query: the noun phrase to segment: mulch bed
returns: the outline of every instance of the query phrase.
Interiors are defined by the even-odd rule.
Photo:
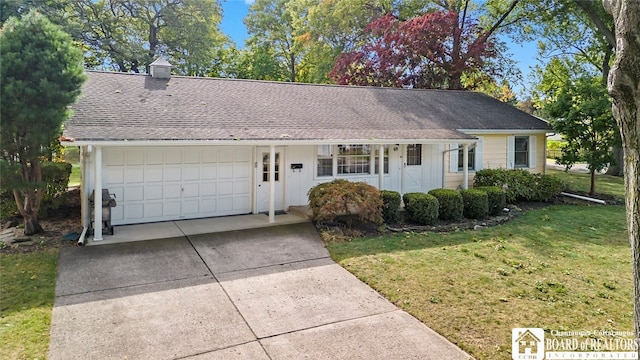
[[[368,236],[378,236],[401,232],[450,232],[473,229],[477,230],[506,223],[528,211],[539,209],[556,204],[587,204],[597,206],[601,205],[559,195],[548,202],[523,202],[508,206],[509,211],[500,215],[481,220],[465,219],[454,221],[445,221],[439,220],[435,225],[422,225],[411,222],[402,210],[400,214],[401,219],[398,223],[387,224],[381,229],[370,223],[359,223],[356,218],[349,219],[344,216],[338,218],[332,222],[315,222],[316,226],[320,231],[325,242],[335,241],[340,242],[348,241],[352,238]],[[624,204],[624,200],[617,199],[612,196],[599,194],[591,197],[604,200],[611,205],[617,205]],[[577,192],[571,192],[579,195],[590,196],[587,194]],[[350,219],[352,226],[347,226]]]
[[[587,202],[562,196],[558,196],[550,202],[534,202],[520,203],[510,206],[510,212],[482,220],[463,219],[458,221],[439,221],[434,225],[425,226],[413,223],[401,213],[402,218],[398,223],[388,224],[383,228],[379,228],[374,224],[357,222],[357,219],[349,219],[341,216],[333,222],[316,222],[316,226],[323,234],[324,241],[343,241],[348,238],[367,236],[375,236],[399,232],[448,232],[500,225],[520,215],[524,212],[549,206],[553,204],[590,204]],[[21,225],[22,219],[18,217],[11,219],[3,219],[2,224],[3,234],[12,231],[16,241],[4,246],[0,245],[0,253],[25,253],[66,246],[75,246],[77,242],[64,238],[64,235],[74,232],[79,234],[82,230],[80,219],[80,193],[78,189],[73,189],[67,193],[67,204],[49,213],[40,223],[45,231],[37,235],[25,236]],[[609,204],[616,205],[625,204],[623,200],[608,195],[596,194],[593,198],[604,200]],[[579,195],[590,196],[586,193],[572,192]],[[352,224],[348,226],[349,220]],[[6,224],[10,225],[8,230]]]
[[[40,251],[51,248],[57,248],[65,246],[75,246],[77,242],[64,238],[64,235],[74,232],[79,234],[82,230],[80,218],[80,193],[78,189],[74,189],[67,193],[67,200],[66,204],[55,210],[49,212],[44,219],[39,220],[44,232],[35,235],[25,236],[22,223],[22,217],[16,217],[9,219],[3,219],[2,224],[3,233],[8,233],[13,230],[13,241],[7,241],[8,244],[4,245],[0,244],[0,253],[8,254],[15,253],[26,253]]]

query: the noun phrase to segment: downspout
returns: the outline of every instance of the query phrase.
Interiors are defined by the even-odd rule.
[[[93,228],[94,232],[94,241],[99,241],[103,240],[102,227],[102,146],[96,146],[94,152],[95,156],[94,157],[95,174],[94,185],[94,224]]]
[[[88,228],[89,227],[84,227],[80,236],[77,243],[77,246],[81,246],[85,245],[85,239]]]
[[[90,171],[88,171],[89,167],[89,154],[93,151],[93,147],[90,145],[88,146],[81,146],[80,149],[81,182],[80,190],[81,202],[81,218],[83,229],[76,245],[79,246],[84,246],[86,242],[86,235],[91,222],[91,220],[87,190],[90,188]]]

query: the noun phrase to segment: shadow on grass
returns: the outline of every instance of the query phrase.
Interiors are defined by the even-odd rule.
[[[6,317],[17,312],[44,306],[53,307],[58,253],[57,248],[41,252],[8,254],[0,254],[0,272],[2,279],[0,283],[0,317]]]

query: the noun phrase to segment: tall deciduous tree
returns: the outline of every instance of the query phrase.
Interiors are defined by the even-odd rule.
[[[636,338],[640,338],[640,2],[633,0],[604,0],[604,7],[613,15],[615,26],[616,50],[615,60],[609,75],[608,88],[613,100],[613,113],[620,128],[624,152],[624,165],[626,196],[626,210],[628,230],[632,253],[635,304],[634,309]]]
[[[3,164],[3,172],[16,173],[12,186],[15,201],[25,223],[24,234],[29,235],[42,231],[38,217],[43,191],[41,164],[42,159],[47,156],[46,150],[61,133],[61,127],[69,114],[68,105],[72,104],[80,93],[80,88],[85,78],[82,65],[82,53],[73,43],[71,37],[43,16],[35,12],[30,12],[22,18],[11,18],[5,22],[0,34],[0,104],[0,110],[2,125],[0,131],[0,145]]]
[[[380,0],[323,0],[309,8],[306,22],[307,32],[304,39],[305,55],[301,62],[301,73],[300,78],[307,82],[322,83],[330,82],[328,74],[333,67],[337,58],[341,53],[353,51],[365,42],[367,34],[365,29],[369,23],[384,15],[384,1]]]
[[[564,136],[566,143],[562,148],[562,156],[557,160],[559,164],[564,165],[569,168],[577,162],[586,161],[590,176],[590,195],[595,195],[595,174],[609,165],[613,160],[611,149],[614,145],[618,145],[617,127],[611,112],[611,103],[606,93],[606,89],[602,87],[598,77],[581,77],[569,83],[565,83],[562,88],[558,89],[558,93],[554,100],[547,104],[545,110],[553,119],[552,123],[556,131]]]
[[[257,0],[250,8],[249,13],[244,21],[250,36],[250,44],[258,49],[254,51],[261,51],[266,47],[272,48],[276,63],[284,64],[288,71],[285,80],[292,82],[297,81],[298,67],[303,55],[304,48],[301,42],[305,33],[301,24],[305,22],[307,7],[303,5],[303,0]]]
[[[485,70],[490,72],[495,69],[485,69],[485,59],[496,56],[495,49],[487,34],[475,23],[467,19],[460,23],[456,12],[435,12],[402,22],[392,15],[387,15],[371,23],[368,28],[372,35],[372,40],[356,51],[341,54],[330,74],[337,83],[355,85],[424,88],[437,88],[462,89],[462,77],[465,72],[473,72]]]
[[[556,161],[568,169],[577,162],[586,161],[591,180],[590,189],[591,196],[595,193],[595,173],[601,171],[614,161],[611,149],[620,146],[620,138],[616,123],[611,112],[611,104],[605,88],[602,84],[599,71],[594,71],[593,67],[585,66],[584,61],[572,61],[565,58],[553,58],[547,65],[544,70],[538,69],[539,82],[536,86],[536,104],[544,117],[550,119],[556,131],[564,136],[566,143],[562,149],[562,156]]]
[[[213,71],[217,73],[220,66],[217,62],[219,51],[225,47],[229,41],[220,31],[219,26],[222,16],[222,8],[217,0],[46,0],[50,2],[57,1],[63,5],[50,6],[43,10],[54,22],[59,24],[77,40],[84,44],[85,64],[91,68],[112,69],[123,72],[143,72],[148,70],[148,65],[161,55],[174,65],[174,71],[186,75],[202,76]]]
[[[529,36],[538,39],[541,55],[546,58],[566,58],[586,66],[590,66],[600,73],[602,80],[602,88],[606,87],[607,79],[615,49],[614,23],[611,15],[606,12],[601,2],[595,1],[571,0],[544,0],[532,2],[531,19],[533,26],[522,27],[531,30]],[[606,170],[608,175],[622,176],[622,149],[617,145],[613,150],[614,160]]]

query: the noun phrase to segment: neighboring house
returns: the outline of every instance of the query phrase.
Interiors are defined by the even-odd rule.
[[[270,221],[274,221],[274,211],[308,203],[307,193],[314,185],[337,178],[367,182],[379,188],[401,192],[425,192],[436,187],[466,188],[475,171],[482,168],[521,168],[544,173],[545,136],[551,129],[546,122],[480,93],[442,90],[419,90],[282,83],[259,81],[170,76],[170,63],[158,61],[151,66],[151,75],[99,72],[88,71],[82,94],[72,108],[74,115],[64,126],[63,145],[80,147],[82,160],[83,224],[87,227],[91,221],[88,197],[95,188],[99,194],[104,187],[117,196],[117,205],[112,212],[112,223],[116,225],[253,213],[268,212]],[[96,229],[95,240],[101,239],[101,229]],[[101,220],[101,211],[95,211],[95,220]],[[465,156],[469,158],[468,167],[462,166]],[[99,209],[100,199],[93,205]]]

